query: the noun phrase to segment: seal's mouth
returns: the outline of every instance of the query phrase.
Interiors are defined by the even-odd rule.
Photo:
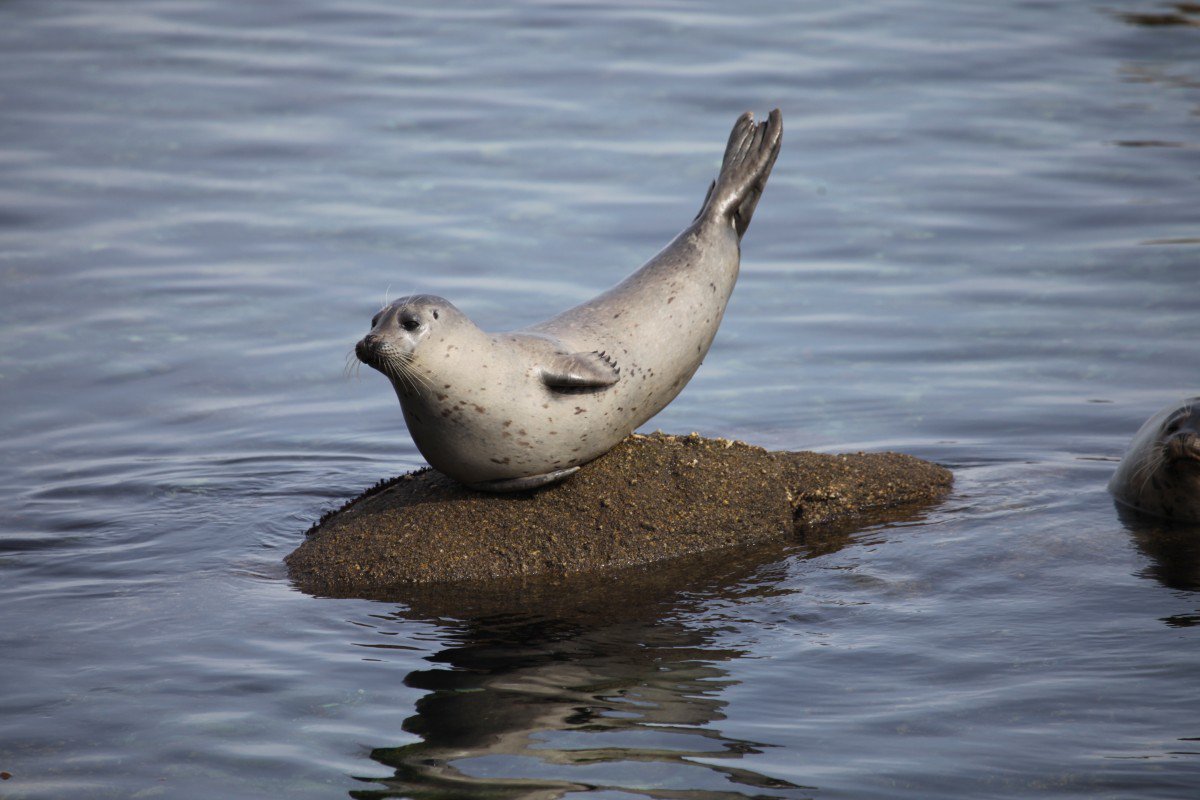
[[[399,351],[392,342],[375,334],[368,334],[355,345],[355,354],[361,362],[375,369],[393,381],[399,381],[407,385],[416,383],[410,363],[411,356]]]

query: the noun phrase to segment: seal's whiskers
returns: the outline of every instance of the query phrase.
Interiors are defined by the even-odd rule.
[[[343,379],[348,379],[352,377],[359,378],[359,368],[362,363],[358,357],[356,352],[356,348],[352,347],[346,357],[346,362],[342,372]]]
[[[434,388],[430,379],[412,366],[411,357],[400,354],[390,353],[384,355],[381,359],[379,368],[385,375],[401,384],[404,388],[414,394],[418,394],[422,389],[431,392]]]
[[[1160,445],[1153,448],[1151,455],[1140,464],[1131,479],[1131,483],[1137,485],[1137,495],[1143,493],[1155,474],[1163,465],[1166,459],[1166,448]]]

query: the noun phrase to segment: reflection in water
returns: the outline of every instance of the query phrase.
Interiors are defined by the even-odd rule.
[[[1166,588],[1200,593],[1200,524],[1177,522],[1147,515],[1117,504],[1118,513],[1138,550],[1151,561],[1141,575],[1154,579]],[[1200,624],[1200,608],[1196,613],[1174,615],[1163,620],[1169,625],[1176,627],[1188,627]]]
[[[737,684],[721,665],[744,655],[744,650],[720,644],[721,631],[696,621],[698,608],[720,596],[733,601],[748,593],[757,598],[779,590],[781,563],[759,570],[708,559],[708,584],[697,585],[698,562],[623,574],[620,580],[573,579],[549,585],[517,585],[460,596],[429,592],[393,615],[397,621],[454,615],[459,621],[448,626],[452,643],[431,659],[438,667],[410,672],[405,684],[428,691],[403,727],[423,740],[403,747],[374,749],[370,757],[396,771],[393,778],[373,780],[386,788],[352,792],[356,798],[558,798],[574,792],[606,790],[653,798],[791,798],[811,796],[809,790],[740,766],[737,761],[772,745],[725,737],[715,725],[724,719],[724,690]]]
[[[1200,591],[1200,524],[1177,522],[1144,514],[1117,503],[1118,513],[1122,522],[1131,535],[1138,550],[1148,557],[1152,562],[1143,574],[1156,580],[1167,588],[1191,591]]]
[[[1187,2],[1170,4],[1170,9],[1157,12],[1124,12],[1118,14],[1119,18],[1131,24],[1146,27],[1200,27],[1200,4]]]

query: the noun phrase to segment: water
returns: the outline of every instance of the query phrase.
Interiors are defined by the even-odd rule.
[[[508,9],[449,2],[425,9],[372,0],[249,4],[214,0],[10,0],[0,7],[0,388],[0,654],[0,796],[7,798],[415,797],[777,798],[1191,797],[1200,783],[1200,536],[1117,515],[1102,487],[1128,439],[1147,415],[1198,389],[1200,31],[1197,12],[1147,2],[780,4],[530,2]],[[517,598],[517,609],[461,608],[436,597],[380,602],[310,598],[291,588],[280,564],[315,518],[371,483],[421,464],[382,376],[343,377],[346,355],[383,299],[418,290],[446,295],[487,329],[521,327],[609,286],[664,244],[697,210],[736,113],[778,106],[785,112],[785,146],[745,242],[743,274],[713,350],[694,382],[648,427],[734,437],[777,448],[903,450],[953,467],[958,487],[948,503],[913,521],[618,580],[563,598]]]

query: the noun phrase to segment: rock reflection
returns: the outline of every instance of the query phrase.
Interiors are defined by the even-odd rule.
[[[783,567],[776,547],[772,565],[761,569],[762,557],[741,553],[736,564],[727,556],[594,579],[576,579],[475,589],[428,590],[406,598],[406,606],[394,614],[395,620],[436,619],[453,642],[429,660],[438,666],[410,672],[405,684],[428,691],[403,727],[422,740],[406,746],[374,749],[370,757],[396,771],[392,778],[371,780],[382,787],[351,792],[355,798],[559,798],[577,792],[606,790],[628,796],[659,798],[793,798],[810,796],[808,789],[745,769],[738,761],[771,745],[724,736],[717,725],[724,717],[723,691],[736,684],[723,665],[745,654],[739,647],[721,643],[722,631],[697,621],[699,607],[718,598],[734,601],[776,593]]]

